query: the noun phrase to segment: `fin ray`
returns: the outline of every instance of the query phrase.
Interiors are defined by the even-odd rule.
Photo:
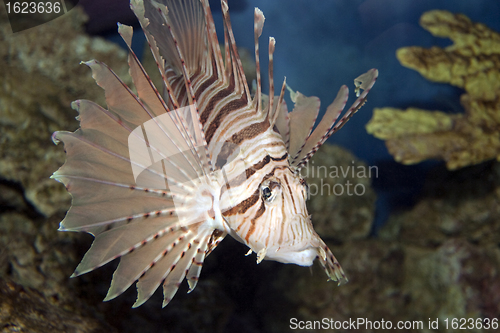
[[[307,97],[297,91],[294,99],[295,105],[293,111],[288,114],[289,120],[289,153],[293,163],[300,153],[305,145],[310,135],[318,115],[320,106],[320,102],[319,98],[313,96],[311,97]]]
[[[161,236],[149,242],[143,246],[120,258],[120,262],[114,273],[110,287],[104,301],[110,300],[118,296],[126,290],[160,260],[164,256],[169,255],[169,249],[171,251],[172,239],[176,239],[185,232],[179,228]]]
[[[178,219],[173,217],[158,217],[144,218],[139,222],[128,223],[104,232],[96,236],[92,245],[76,269],[73,276],[81,275],[100,267],[113,260],[133,251],[154,239],[168,232],[171,233],[179,227],[172,226]]]
[[[197,237],[197,224],[190,229],[177,236],[171,243],[169,252],[159,260],[149,269],[145,273],[137,282],[137,290],[138,292],[137,299],[133,306],[134,308],[140,306],[149,299],[162,282],[168,284],[172,282],[176,284],[174,289],[177,290],[180,284],[178,274],[171,274],[175,272],[177,267],[182,269],[182,265],[179,267],[176,266],[187,261],[191,264],[191,258],[185,255],[191,243]]]

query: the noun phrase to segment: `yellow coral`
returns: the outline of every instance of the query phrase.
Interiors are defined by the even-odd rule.
[[[450,170],[478,163],[495,157],[500,161],[500,35],[479,23],[473,23],[466,16],[439,10],[424,12],[419,23],[434,35],[441,37],[448,37],[455,43],[443,49],[435,47],[428,49],[417,47],[407,47],[397,50],[396,56],[402,65],[415,70],[431,81],[448,83],[465,89],[466,93],[461,96],[460,100],[466,112],[460,115],[450,115],[443,113],[410,108],[405,111],[392,108],[375,109],[373,117],[367,125],[367,131],[378,138],[385,140],[389,151],[397,161],[407,164],[416,163],[429,158],[439,158],[445,160]]]

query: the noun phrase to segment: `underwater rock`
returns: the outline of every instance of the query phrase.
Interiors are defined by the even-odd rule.
[[[490,29],[483,24],[473,22],[466,16],[462,14],[455,14],[442,10],[433,10],[423,14],[420,20],[421,26],[437,37],[446,37],[452,40],[453,44],[443,49],[436,47],[426,49],[419,47],[407,47],[397,50],[397,57],[403,66],[416,70],[426,78],[432,81],[447,83],[465,89],[468,95],[475,100],[494,101],[498,99],[496,92],[500,89],[500,34]]]
[[[61,304],[70,304],[74,296],[70,289],[68,277],[72,272],[73,268],[77,261],[75,246],[68,240],[75,237],[68,234],[59,233],[54,227],[58,221],[50,220],[31,219],[23,213],[15,212],[7,212],[0,215],[0,279],[7,278],[20,285],[38,290],[45,297],[58,299]]]
[[[417,313],[422,313],[422,317],[437,318],[497,318],[500,313],[500,249],[498,245],[500,241],[500,163],[492,161],[450,172],[441,166],[430,171],[420,200],[411,210],[390,217],[389,221],[379,232],[380,242],[399,242],[403,248],[405,260],[403,271],[405,283],[402,290],[411,301],[411,310]],[[440,323],[440,327],[444,327],[444,323]]]
[[[60,129],[75,130],[79,123],[74,119],[78,114],[69,107],[72,100],[85,98],[95,100],[104,105],[102,89],[96,86],[88,68],[80,64],[80,60],[98,59],[113,67],[121,77],[127,78],[126,53],[117,46],[100,38],[91,38],[84,34],[82,26],[87,18],[81,9],[75,8],[59,18],[28,30],[12,34],[4,12],[0,26],[0,70],[2,74],[0,89],[0,130],[2,134],[0,141],[0,178],[19,183],[24,187],[26,197],[42,214],[49,216],[60,210],[68,209],[70,198],[62,185],[48,178],[65,160],[64,153],[52,143],[51,136],[54,131]]]
[[[0,279],[0,325],[3,332],[18,332],[41,333],[51,332],[56,333],[78,332],[82,333],[117,332],[114,328],[110,326],[101,320],[90,317],[86,315],[77,314],[60,306],[56,302],[48,300],[41,296],[39,292],[7,280]]]
[[[457,238],[448,240],[436,249],[407,246],[405,250],[404,281],[403,291],[411,301],[409,310],[414,313],[418,313],[421,318],[440,318],[440,328],[445,326],[444,319],[448,318],[449,323],[454,318],[497,318],[500,311],[500,250],[497,245],[483,246],[474,245],[464,239]],[[469,330],[477,332],[482,330]],[[408,318],[412,318],[409,313]]]
[[[455,43],[445,48],[433,47],[429,49],[418,47],[405,47],[397,50],[397,57],[402,65],[415,70],[431,81],[447,83],[465,89],[466,93],[460,97],[460,101],[465,110],[463,114],[450,114],[410,108],[405,111],[392,108],[374,109],[374,115],[366,127],[368,133],[386,141],[387,148],[397,161],[406,164],[411,164],[432,158],[445,160],[448,169],[452,170],[495,158],[500,161],[500,34],[489,29],[481,23],[473,23],[466,16],[441,10],[435,10],[424,13],[419,23],[435,36],[449,38]]]
[[[339,242],[366,238],[370,232],[375,212],[375,204],[376,196],[370,181],[378,176],[378,171],[376,167],[369,167],[349,152],[341,147],[325,143],[322,147],[313,157],[309,163],[301,172],[309,187],[309,193],[310,199],[307,203],[308,211],[312,216],[312,221],[315,229],[321,237]]]
[[[16,187],[11,184],[5,183],[0,182],[0,215],[6,211],[22,211],[27,208],[27,204],[25,201],[24,196],[21,189]]]
[[[17,205],[21,200],[14,195],[16,192],[7,187],[10,191],[0,192],[1,199],[8,203],[0,215],[0,326],[4,332],[114,332],[113,328],[100,319],[84,302],[75,296],[77,281],[69,282],[69,276],[77,263],[75,243],[70,240],[76,238],[70,234],[64,234],[57,231],[55,227],[61,216],[50,219],[46,219],[36,215],[25,204]]]
[[[411,210],[392,216],[379,234],[382,239],[391,240],[398,239],[405,244],[432,248],[442,244],[451,238],[462,238],[472,243],[487,246],[500,244],[500,162],[487,162],[482,164],[451,172],[438,168],[431,170],[422,194],[422,198]]]

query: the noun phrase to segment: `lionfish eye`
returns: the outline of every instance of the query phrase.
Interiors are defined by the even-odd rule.
[[[269,187],[263,187],[262,190],[262,195],[264,199],[265,200],[267,200],[271,197],[272,193]]]
[[[261,185],[260,191],[261,193],[262,198],[267,202],[272,202],[276,196],[277,193],[280,188],[280,184],[279,182],[266,180]]]

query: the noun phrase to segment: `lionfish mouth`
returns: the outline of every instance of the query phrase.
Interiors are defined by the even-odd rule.
[[[161,76],[161,87],[157,88],[131,48],[133,28],[120,24],[118,30],[129,49],[129,66],[136,93],[131,89],[106,65],[94,60],[85,62],[99,86],[105,90],[107,109],[87,100],[74,101],[71,106],[79,113],[80,129],[74,132],[54,132],[53,141],[64,143],[67,159],[65,164],[51,176],[64,184],[72,196],[72,206],[59,226],[62,231],[84,231],[94,235],[95,240],[72,276],[77,276],[93,270],[115,259],[121,258],[105,300],[111,300],[136,283],[138,295],[133,307],[139,306],[148,300],[159,286],[163,284],[164,306],[168,304],[184,279],[188,280],[190,291],[195,288],[205,259],[228,234],[244,240],[252,248],[259,249],[258,262],[266,256],[266,249],[259,244],[272,233],[280,239],[270,239],[269,244],[279,244],[283,232],[266,210],[269,201],[282,199],[273,193],[289,183],[264,182],[278,168],[295,172],[301,169],[325,141],[351,118],[366,101],[366,96],[377,79],[378,71],[373,69],[355,79],[356,100],[340,119],[348,98],[348,87],[342,86],[316,127],[320,99],[292,92],[293,111],[289,113],[283,98],[286,86],[284,81],[278,96],[274,96],[273,64],[274,38],[269,38],[269,95],[262,94],[258,42],[263,29],[264,15],[257,7],[254,14],[255,55],[257,74],[255,95],[249,89],[235,42],[229,16],[227,0],[221,0],[224,28],[224,52],[220,47],[208,0],[131,0],[130,4],[141,25]],[[334,255],[306,221],[314,237],[300,233],[301,226],[292,231],[297,233],[282,247],[292,249],[294,244],[314,244],[295,255],[289,253],[282,258],[298,264],[310,264],[317,257],[331,280],[342,282],[348,280]],[[242,168],[223,168],[233,150],[222,149],[219,143],[228,143],[240,148],[244,152]],[[222,214],[217,194],[223,192],[240,201],[221,205],[230,208]],[[289,215],[295,203],[290,200],[280,214]],[[225,185],[215,180],[224,171]],[[305,200],[305,191],[301,189],[300,200]],[[250,184],[263,184],[257,190]]]

